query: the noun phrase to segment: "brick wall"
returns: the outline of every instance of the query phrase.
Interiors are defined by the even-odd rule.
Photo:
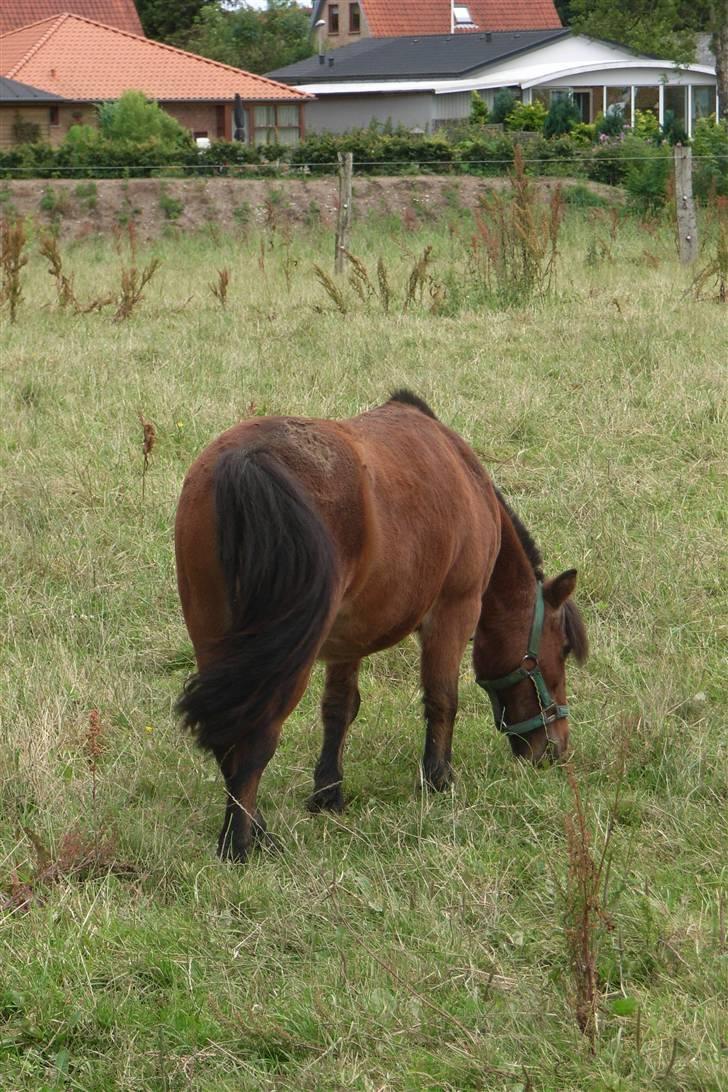
[[[17,105],[4,103],[0,107],[0,147],[6,148],[13,146],[16,142],[13,129],[17,117],[39,127],[39,139],[56,145],[61,143],[70,127],[75,124],[96,124],[96,110],[91,104],[60,104],[54,108],[44,105]]]
[[[203,103],[163,102],[163,108],[194,134],[206,136],[212,141],[220,138],[231,139],[232,135],[232,105],[224,103]]]
[[[350,34],[350,8],[354,0],[327,0],[322,7],[319,17],[325,21],[325,25],[322,29],[324,40],[331,49],[337,48],[370,36],[370,32],[362,5],[359,5],[360,33]],[[330,34],[330,18],[329,9],[332,3],[338,6],[338,15],[339,29],[337,34]]]

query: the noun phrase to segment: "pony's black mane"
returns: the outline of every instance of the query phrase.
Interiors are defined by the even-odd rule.
[[[515,530],[538,580],[543,581],[544,577],[543,568],[543,559],[541,553],[532,536],[519,517],[513,510],[499,489],[495,486],[495,491],[499,501],[512,521]]]
[[[410,391],[406,389],[398,389],[392,393],[388,401],[400,403],[412,406],[430,418],[437,420],[437,416],[427,404],[426,402]]]

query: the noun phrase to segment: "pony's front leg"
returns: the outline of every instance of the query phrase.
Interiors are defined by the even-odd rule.
[[[282,720],[270,725],[262,732],[228,749],[225,754],[215,754],[225,779],[227,798],[224,820],[218,841],[218,854],[221,859],[240,863],[244,862],[255,843],[276,845],[274,839],[266,833],[266,823],[257,807],[257,793],[260,780],[266,766],[274,754],[281,732]]]
[[[426,727],[425,746],[422,767],[424,782],[438,792],[447,789],[452,781],[452,736],[458,704],[458,683],[460,664],[470,636],[478,620],[480,607],[479,599],[437,604],[419,630],[421,646],[421,679]]]
[[[343,768],[343,753],[347,731],[357,715],[360,705],[360,697],[358,689],[358,676],[360,660],[351,663],[327,665],[325,685],[321,708],[324,732],[322,750],[314,772],[314,790],[307,803],[309,810],[313,812],[324,810],[339,812],[345,807],[342,790]]]

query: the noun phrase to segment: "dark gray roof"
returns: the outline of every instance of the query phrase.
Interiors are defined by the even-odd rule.
[[[61,97],[52,93],[0,76],[0,103],[56,103],[64,101]]]
[[[268,73],[268,77],[289,84],[342,81],[346,80],[440,78],[455,77],[569,35],[569,29],[560,28],[549,30],[532,30],[473,33],[450,35],[428,35],[416,37],[367,38],[326,53],[323,65],[317,55]]]

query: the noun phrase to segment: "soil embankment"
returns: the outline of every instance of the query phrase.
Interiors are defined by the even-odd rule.
[[[335,221],[337,202],[337,180],[333,177],[306,179],[236,179],[232,178],[97,180],[0,180],[0,217],[5,213],[33,218],[41,224],[55,223],[63,239],[78,240],[90,235],[108,233],[134,219],[141,239],[154,239],[166,230],[195,231],[213,225],[223,231],[238,231],[248,225],[282,224],[331,225]],[[354,202],[356,219],[390,214],[405,219],[414,227],[429,220],[437,220],[461,208],[475,208],[483,191],[507,187],[507,178],[408,176],[404,177],[360,177],[354,181]],[[574,184],[572,180],[540,179],[533,182],[546,201],[559,181],[566,186]],[[609,187],[579,182],[612,202],[615,192]]]

